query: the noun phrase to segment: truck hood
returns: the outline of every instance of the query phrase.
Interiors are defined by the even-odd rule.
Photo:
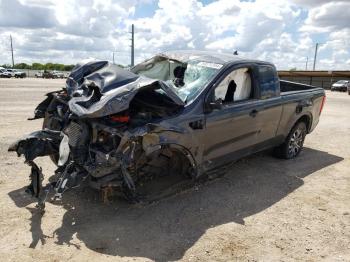
[[[123,69],[118,66],[111,64],[106,61],[92,61],[83,64],[79,64],[74,67],[66,82],[67,93],[71,98],[68,104],[71,111],[79,117],[96,118],[114,114],[128,109],[131,101],[138,92],[145,89],[156,89],[163,93],[176,104],[184,107],[184,103],[173,88],[160,80],[143,77]]]

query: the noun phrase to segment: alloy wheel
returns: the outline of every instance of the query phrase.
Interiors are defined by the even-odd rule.
[[[303,145],[304,136],[303,131],[299,128],[297,129],[296,129],[290,139],[288,149],[288,154],[293,157],[297,155],[300,151]]]

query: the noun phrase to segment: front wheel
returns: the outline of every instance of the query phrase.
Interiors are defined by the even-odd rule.
[[[287,159],[291,159],[297,157],[300,153],[302,151],[303,145],[307,131],[306,124],[303,122],[298,122],[292,129],[286,139],[284,143],[275,149],[275,153],[277,157]]]

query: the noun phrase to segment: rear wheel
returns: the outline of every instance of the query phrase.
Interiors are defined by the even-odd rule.
[[[302,151],[303,145],[307,131],[306,125],[305,122],[298,122],[292,129],[286,139],[284,143],[275,149],[275,155],[280,158],[289,159],[291,159],[297,157],[300,153]]]

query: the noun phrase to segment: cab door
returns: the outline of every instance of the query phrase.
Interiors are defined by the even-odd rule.
[[[267,64],[262,64],[258,66],[259,81],[259,93],[258,97],[260,102],[256,109],[257,109],[259,117],[257,118],[260,132],[257,138],[257,145],[254,151],[258,151],[263,149],[274,145],[274,143],[279,143],[281,142],[278,137],[276,137],[277,130],[281,119],[283,109],[282,100],[280,94],[280,90],[279,81],[278,77],[277,72],[274,66]]]
[[[259,130],[258,122],[259,115],[257,109],[260,101],[255,96],[255,84],[254,80],[255,68],[250,65],[246,66],[242,65],[241,67],[236,67],[228,71],[212,88],[209,92],[205,102],[206,106],[205,123],[205,131],[203,137],[203,157],[205,169],[210,169],[226,163],[250,153],[257,142]],[[225,101],[229,86],[232,80],[236,82],[236,88],[235,92],[242,91],[241,88],[248,88],[249,90],[244,97],[237,98],[232,101]],[[242,81],[238,80],[237,70],[246,68],[250,79],[250,86],[246,84],[242,85]]]

